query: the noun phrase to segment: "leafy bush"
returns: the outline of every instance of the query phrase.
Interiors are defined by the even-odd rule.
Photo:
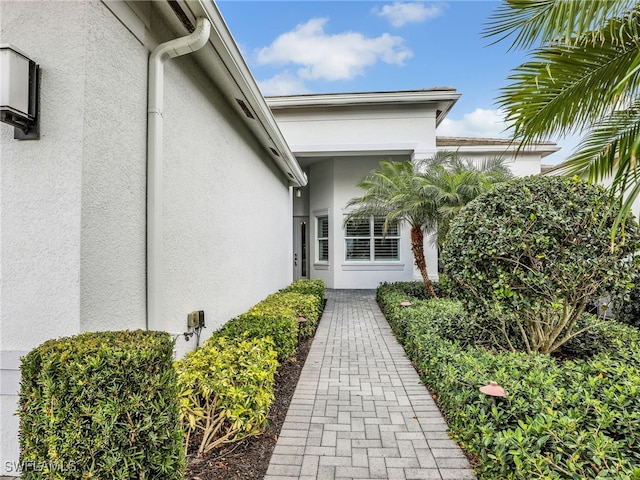
[[[298,341],[298,321],[294,310],[263,306],[259,304],[247,313],[241,315],[226,323],[222,329],[210,338],[225,337],[230,340],[253,339],[271,339],[273,343],[272,347],[275,351],[279,361],[284,361],[295,353]]]
[[[426,290],[423,282],[415,281],[404,281],[402,282],[394,282],[392,283],[384,282],[380,284],[377,290],[377,297],[379,298],[389,292],[395,292],[403,294],[405,296],[425,300],[431,298]],[[434,282],[432,284],[435,291],[438,296],[442,295],[442,290],[439,285],[440,284]]]
[[[640,479],[640,332],[614,321],[594,326],[590,333],[598,334],[608,347],[588,359],[559,362],[549,355],[512,352],[496,352],[451,338],[450,326],[460,321],[465,325],[460,305],[447,299],[412,304],[413,316],[407,321],[405,349],[418,368],[423,381],[430,387],[448,421],[452,435],[477,461],[477,472],[481,480],[508,479],[572,479],[595,478]],[[494,405],[478,388],[494,379],[507,390],[508,396]],[[404,315],[407,310],[383,311],[392,324],[394,315]]]
[[[303,317],[307,320],[299,325],[300,331],[300,336],[304,338],[312,336],[316,329],[320,316],[322,307],[322,303],[318,301],[318,295],[299,293],[292,291],[273,293],[248,312],[250,313],[260,313],[266,310],[274,314],[281,312],[286,315],[291,311],[295,313],[296,319]]]
[[[318,307],[321,311],[325,293],[325,284],[323,280],[319,279],[307,280],[309,279],[299,279],[280,291],[284,293],[291,292],[305,294],[311,294],[317,297],[318,301]]]
[[[218,335],[207,340],[202,347],[187,354],[185,358],[175,363],[180,391],[180,409],[187,446],[194,433],[198,433],[200,442],[197,454],[201,455],[222,444],[239,440],[247,436],[261,433],[267,422],[267,414],[274,397],[273,392],[274,377],[278,364],[272,340],[268,339],[259,339],[233,340]]]
[[[19,399],[21,461],[23,466],[22,478],[26,480],[39,479],[176,479],[184,478],[185,462],[177,396],[176,374],[172,364],[173,343],[166,332],[121,331],[90,333],[46,342],[33,350],[22,359],[22,375]]]
[[[514,350],[521,344],[526,351],[552,352],[568,341],[575,332],[575,326],[590,299],[628,286],[635,269],[633,262],[623,261],[640,247],[640,234],[633,218],[626,222],[624,234],[619,227],[615,235],[615,243],[611,244],[611,234],[617,209],[604,189],[579,180],[559,177],[528,177],[514,180],[496,187],[491,193],[479,197],[464,208],[453,222],[445,245],[443,260],[454,297],[462,300],[484,321],[489,320],[488,327],[502,331],[507,345]]]
[[[640,275],[636,275],[633,280],[634,286],[630,290],[617,292],[612,294],[613,313],[617,321],[627,324],[640,329]]]

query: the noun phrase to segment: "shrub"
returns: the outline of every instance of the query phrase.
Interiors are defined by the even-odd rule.
[[[72,337],[48,341],[33,350],[22,359],[22,375],[19,399],[21,461],[23,466],[22,479],[159,479],[182,479],[185,471],[184,451],[178,408],[176,374],[172,364],[173,343],[165,332],[122,331],[87,333]]]
[[[559,177],[529,177],[514,180],[495,188],[491,193],[479,197],[464,208],[453,222],[445,246],[443,259],[453,295],[466,303],[469,310],[478,313],[478,318],[489,321],[489,327],[501,330],[509,348],[519,348],[519,343],[528,352],[538,351],[545,353],[554,351],[575,334],[575,326],[590,299],[629,285],[635,268],[632,261],[623,261],[640,247],[640,234],[633,218],[626,221],[624,236],[620,228],[615,233],[615,244],[611,243],[611,234],[617,209],[604,189],[579,180]]]
[[[408,297],[425,300],[432,297],[427,293],[424,282],[414,281],[403,281],[401,282],[395,282],[391,283],[385,282],[381,283],[377,290],[377,297],[383,296],[388,292],[396,292]],[[432,284],[437,295],[439,296],[443,293],[438,283],[433,282]]]
[[[325,293],[325,284],[323,280],[319,279],[307,280],[309,279],[301,279],[294,282],[287,287],[281,290],[281,292],[292,292],[304,294],[311,294],[317,297],[318,301],[318,307],[321,311]]]
[[[630,325],[636,328],[640,329],[640,275],[636,275],[633,281],[634,285],[630,290],[617,292],[612,294],[613,313],[617,321]]]
[[[554,479],[601,478],[640,479],[640,348],[640,332],[614,321],[596,324],[589,333],[600,335],[607,347],[589,359],[559,362],[549,355],[501,351],[497,352],[446,338],[449,326],[459,322],[453,320],[458,318],[464,326],[460,304],[446,300],[434,300],[411,305],[414,313],[407,323],[405,349],[437,400],[449,424],[451,434],[477,461],[476,470],[481,480],[546,478]],[[508,396],[494,405],[478,389],[494,379],[507,390]]]
[[[180,409],[187,446],[195,432],[199,435],[198,456],[224,443],[237,441],[247,436],[261,433],[267,422],[267,414],[274,397],[273,392],[274,377],[278,364],[272,340],[268,339],[253,339],[235,340],[219,336],[214,336],[207,340],[202,347],[187,354],[185,358],[175,363],[180,391]]]
[[[248,312],[226,323],[222,329],[210,338],[225,337],[230,340],[239,339],[259,339],[270,338],[273,343],[272,347],[275,351],[279,361],[284,361],[293,355],[296,351],[298,339],[298,321],[294,310],[271,307],[259,304]]]
[[[318,299],[318,295],[310,294],[298,293],[294,291],[283,291],[269,296],[250,311],[250,313],[255,311],[259,312],[266,308],[271,312],[276,312],[281,310],[284,312],[294,311],[296,318],[303,317],[307,320],[299,325],[300,331],[300,336],[304,338],[312,336],[316,329],[321,314],[322,304]]]

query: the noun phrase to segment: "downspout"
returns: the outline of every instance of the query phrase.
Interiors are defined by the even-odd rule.
[[[163,80],[164,62],[168,59],[192,53],[203,47],[209,39],[211,24],[207,18],[198,18],[195,30],[189,35],[160,44],[154,49],[149,58],[148,73],[147,180],[147,308],[146,329],[151,330],[165,330],[161,324],[162,304],[162,288],[163,218],[163,201],[162,197],[163,179]]]

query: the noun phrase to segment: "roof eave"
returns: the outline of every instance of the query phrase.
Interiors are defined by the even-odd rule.
[[[307,184],[307,179],[279,128],[273,115],[264,98],[218,8],[213,0],[185,0],[181,2],[195,18],[202,16],[208,18],[212,26],[209,42],[210,48],[204,48],[195,54],[204,70],[226,96],[229,103],[238,114],[286,177],[292,186],[299,187]]]

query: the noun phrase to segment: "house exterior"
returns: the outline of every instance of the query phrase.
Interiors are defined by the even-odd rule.
[[[90,1],[30,2],[0,1],[0,44],[12,44],[41,66],[40,140],[15,140],[13,127],[0,123],[0,440],[0,475],[16,475],[19,460],[16,412],[20,357],[45,340],[87,331],[148,328],[168,331],[177,338],[176,355],[196,346],[195,338],[185,342],[188,312],[204,310],[209,334],[221,324],[292,281],[292,189],[307,183],[213,1],[156,2]],[[202,17],[211,24],[199,51],[164,61],[163,131],[154,164],[148,157],[149,57],[158,44],[191,34]],[[150,116],[158,116],[158,105],[153,106]]]
[[[21,2],[0,0],[0,44],[11,44],[40,65],[39,140],[16,140],[13,127],[0,123],[0,476],[19,475],[17,399],[20,357],[48,339],[97,330],[148,329],[168,331],[176,340],[176,357],[195,347],[197,339],[186,339],[188,312],[204,310],[207,324],[202,340],[231,318],[297,278],[323,278],[329,288],[374,288],[381,282],[416,278],[406,229],[402,226],[382,240],[378,220],[342,228],[347,201],[360,194],[354,184],[385,159],[416,160],[427,158],[441,148],[454,149],[479,157],[501,151],[511,156],[516,174],[539,173],[540,158],[554,150],[549,144],[520,154],[503,141],[438,138],[435,131],[461,94],[451,87],[403,92],[380,92],[263,98],[213,0],[148,1],[80,0],[72,2]],[[431,272],[436,272],[437,253],[432,249],[426,252]]]
[[[403,281],[422,278],[415,267],[411,251],[409,229],[406,225],[399,224],[382,237],[382,219],[372,218],[368,225],[343,225],[348,201],[362,193],[355,184],[378,167],[380,160],[417,161],[428,158],[440,150],[458,151],[464,156],[478,162],[494,156],[505,157],[515,176],[539,175],[541,159],[559,149],[553,143],[540,143],[521,151],[510,140],[442,137],[436,136],[437,127],[461,95],[452,86],[411,91],[285,96],[266,98],[283,133],[300,164],[308,174],[309,182],[294,198],[294,278],[322,278],[329,288],[373,289],[384,281]],[[430,277],[437,279],[438,252],[430,238],[425,241],[425,255]]]

